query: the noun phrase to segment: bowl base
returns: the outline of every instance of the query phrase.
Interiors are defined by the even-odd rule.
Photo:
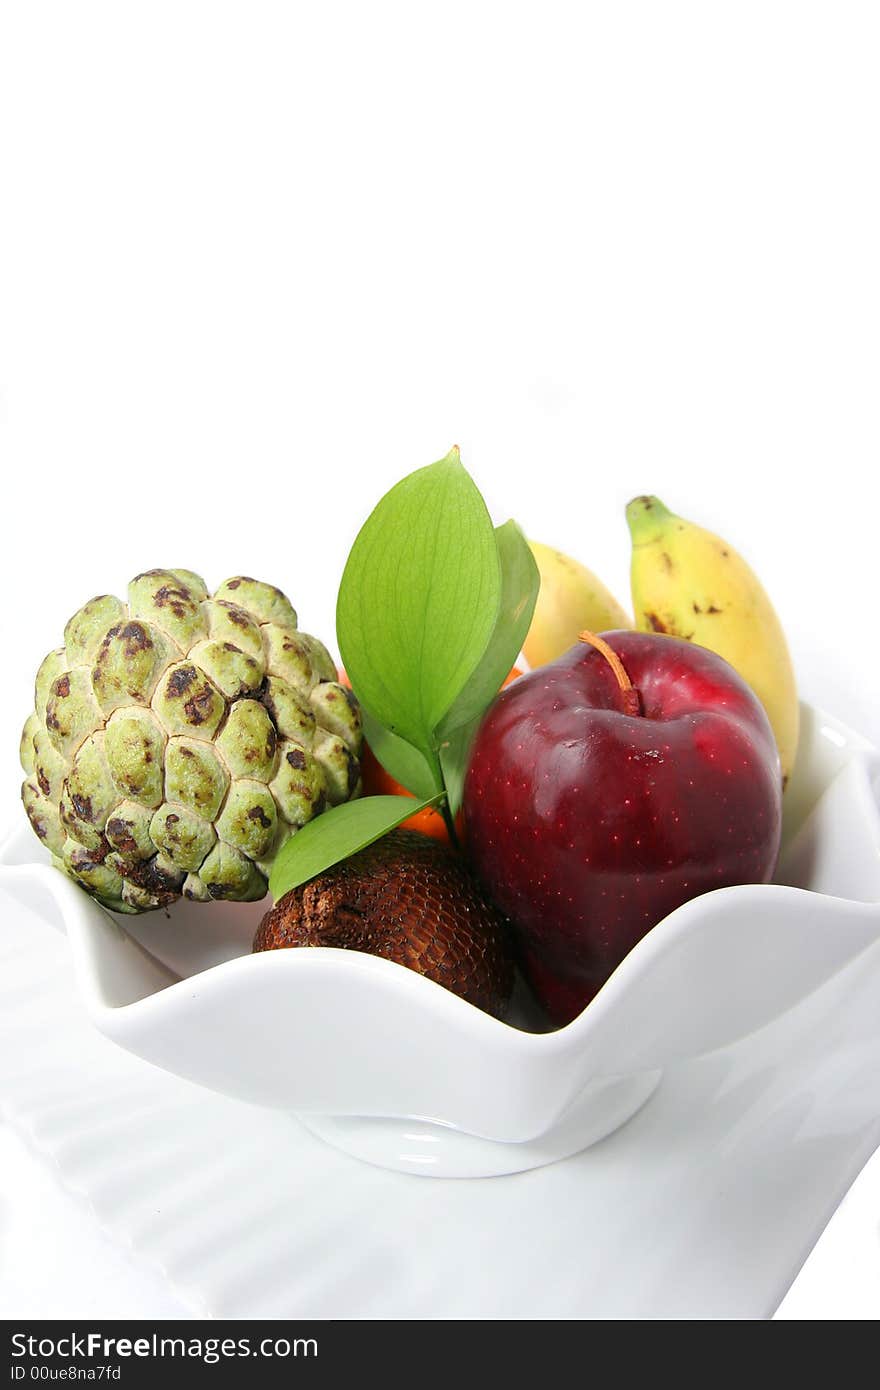
[[[591,1083],[548,1133],[525,1142],[501,1142],[475,1136],[447,1125],[420,1118],[395,1118],[300,1115],[296,1116],[311,1133],[345,1153],[376,1166],[425,1177],[464,1178],[499,1176],[537,1168],[570,1156],[594,1144],[624,1124],[645,1104],[660,1083],[660,1070],[623,1077],[608,1078]]]

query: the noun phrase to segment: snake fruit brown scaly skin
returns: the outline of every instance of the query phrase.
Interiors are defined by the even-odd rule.
[[[514,982],[508,923],[488,898],[459,856],[449,847],[413,831],[396,830],[282,898],[264,918],[255,936],[253,951],[291,947],[323,946],[363,951],[409,967],[499,1018],[506,1012]]]

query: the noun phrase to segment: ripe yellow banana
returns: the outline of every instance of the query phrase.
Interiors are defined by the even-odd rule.
[[[540,573],[541,585],[531,625],[523,646],[524,655],[532,668],[552,662],[576,643],[580,631],[588,629],[596,633],[619,628],[632,628],[632,623],[624,610],[600,580],[582,564],[561,552],[545,545],[530,541],[530,547]]]
[[[793,667],[780,621],[756,575],[731,545],[709,531],[670,512],[656,496],[640,496],[629,503],[626,513],[633,544],[631,572],[632,594],[637,628],[684,637],[720,654],[744,677],[763,703],[777,741],[785,785],[794,761],[798,740],[799,708]]]

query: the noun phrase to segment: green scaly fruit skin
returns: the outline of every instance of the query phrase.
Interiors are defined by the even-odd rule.
[[[787,781],[796,755],[799,727],[799,706],[794,672],[782,625],[760,581],[739,553],[726,541],[706,529],[671,512],[656,496],[639,496],[630,502],[625,512],[632,539],[631,588],[637,628],[688,639],[715,652],[727,660],[751,686],[763,704],[771,724],[779,751],[784,786]]]
[[[337,683],[335,667],[323,643],[298,629],[296,612],[276,587],[241,575],[230,578],[211,597],[203,580],[190,570],[154,569],[134,577],[126,601],[105,594],[88,601],[66,624],[63,646],[49,653],[36,676],[34,705],[21,739],[21,760],[26,776],[21,798],[34,830],[57,864],[105,906],[126,914],[163,908],[181,896],[200,902],[221,899],[248,901],[263,897],[274,856],[285,839],[326,808],[358,794],[360,785],[361,716],[354,696]]]

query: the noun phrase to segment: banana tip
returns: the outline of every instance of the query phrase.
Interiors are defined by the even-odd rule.
[[[643,494],[633,498],[626,506],[626,518],[631,531],[635,537],[636,532],[643,533],[649,528],[658,530],[671,514],[656,495]]]

